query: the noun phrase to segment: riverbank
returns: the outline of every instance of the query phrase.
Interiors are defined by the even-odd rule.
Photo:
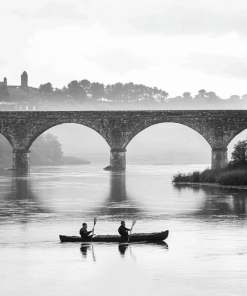
[[[222,185],[218,183],[202,183],[186,182],[173,182],[173,184],[178,185],[188,185],[190,188],[190,186],[201,187],[205,186],[210,187],[214,187],[230,189],[236,189],[247,190],[247,186],[245,185]]]
[[[206,183],[214,184],[234,186],[247,186],[247,167],[245,166],[235,168],[231,166],[228,165],[227,167],[220,169],[207,169],[201,172],[199,171],[195,171],[191,173],[186,174],[178,173],[177,174],[173,176],[173,182],[177,182],[192,183],[199,183],[208,184]]]

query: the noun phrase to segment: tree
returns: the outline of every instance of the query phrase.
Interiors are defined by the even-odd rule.
[[[102,98],[105,98],[105,94],[104,85],[99,83],[92,83],[91,86],[91,91],[92,99],[95,100],[102,100]]]
[[[51,134],[47,133],[40,136],[36,139],[31,148],[32,154],[31,161],[32,163],[37,165],[45,163],[50,163],[52,164],[58,162],[62,160],[63,154],[62,148],[60,143],[57,139],[57,137],[56,137]]]
[[[63,155],[63,153],[60,142],[58,141],[56,136],[54,136],[51,134],[48,133],[44,135],[44,139],[46,148],[45,154],[46,152],[47,157],[51,158],[52,160],[57,161],[61,159]]]
[[[202,89],[198,91],[198,95],[195,96],[195,99],[202,99],[206,98],[206,96],[207,92],[203,89]]]
[[[91,84],[89,80],[83,79],[85,80],[82,80],[79,82],[80,86],[84,89],[86,93],[89,93],[90,92]]]
[[[240,100],[240,96],[236,95],[231,95],[229,99],[229,100],[236,101]]]
[[[117,83],[112,85],[107,85],[105,90],[107,99],[114,101],[116,101],[120,102],[123,97],[123,84],[121,83]]]
[[[190,92],[184,92],[183,95],[183,99],[187,102],[191,102],[193,99],[193,97],[192,97]]]
[[[161,89],[161,97],[160,95],[161,100],[166,101],[168,97],[169,93],[165,92],[167,91],[162,91]]]
[[[44,94],[52,94],[53,92],[53,88],[51,83],[49,82],[45,84],[41,84],[39,88],[39,91]]]
[[[237,166],[246,166],[247,164],[247,141],[245,140],[241,141],[238,141],[237,144],[234,145],[234,149],[231,155],[231,158],[230,165]]]
[[[56,88],[55,89],[53,93],[55,96],[64,96],[64,93],[62,89]]]
[[[121,89],[122,96],[121,96],[120,100],[121,100],[127,103],[134,100],[135,89],[135,85],[131,82],[129,83],[127,83],[121,86],[120,82],[119,85],[119,89]]]
[[[220,99],[216,94],[215,92],[211,91],[210,90],[207,94],[206,104],[207,103],[209,103],[211,107],[212,107],[216,106]]]
[[[74,80],[72,81],[68,84],[68,94],[73,97],[86,97],[86,93],[84,89],[81,86],[78,81]]]

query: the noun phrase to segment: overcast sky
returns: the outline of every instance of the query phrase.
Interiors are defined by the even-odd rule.
[[[168,92],[172,96],[180,95],[186,91],[196,94],[199,89],[203,88],[209,91],[213,91],[224,99],[234,94],[240,95],[247,94],[247,0],[101,0],[54,0],[50,1],[42,0],[1,0],[0,13],[0,31],[1,35],[0,58],[0,81],[7,76],[8,84],[16,85],[20,84],[20,75],[25,69],[28,73],[30,86],[38,87],[42,83],[51,82],[53,86],[61,88],[72,80],[88,79],[106,84],[120,82],[125,83],[129,82],[140,83],[150,86],[156,86]]]

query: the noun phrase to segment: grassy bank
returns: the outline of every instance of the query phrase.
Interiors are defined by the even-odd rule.
[[[216,183],[222,185],[231,185],[235,186],[240,185],[247,185],[247,167],[235,168],[227,167],[223,169],[212,170],[214,169],[207,169],[202,172],[196,171],[192,173],[186,174],[179,173],[173,176],[173,182],[177,182],[200,183]]]

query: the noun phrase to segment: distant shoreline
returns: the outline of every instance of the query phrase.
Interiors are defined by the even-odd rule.
[[[79,165],[86,165],[91,164],[91,161],[85,160],[78,157],[72,156],[63,156],[61,160],[57,161],[53,161],[47,158],[42,158],[44,159],[34,162],[30,161],[30,167],[36,166],[34,167],[53,166],[61,166],[74,165],[72,166]],[[3,163],[0,164],[0,168],[11,167],[11,162],[9,159],[9,162]],[[10,170],[11,170],[11,168],[7,168]]]
[[[203,183],[187,182],[172,182],[173,184],[184,185],[189,185],[199,187],[206,186],[210,187],[223,188],[230,189],[230,188],[234,189],[238,189],[247,190],[247,186],[243,185],[223,185],[216,183]]]

